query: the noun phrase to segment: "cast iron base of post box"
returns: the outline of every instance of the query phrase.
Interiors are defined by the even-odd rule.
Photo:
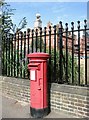
[[[48,110],[49,112],[48,107],[43,109],[37,109],[30,107],[30,112],[32,117],[37,118],[42,118],[47,115],[48,115]]]

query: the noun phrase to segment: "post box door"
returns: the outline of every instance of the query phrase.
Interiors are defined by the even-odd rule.
[[[34,71],[36,70],[32,70],[31,72],[30,70],[31,77],[29,78],[31,78],[30,85],[31,89],[30,90],[31,97],[30,95],[31,100],[31,104],[30,102],[31,107],[32,107],[35,108],[33,107],[37,108],[41,108],[41,104],[42,90],[42,86],[40,84],[40,76],[39,78],[40,74],[40,71],[38,70]],[[32,75],[36,74],[35,75],[37,76],[33,77],[32,76]]]
[[[40,80],[40,63],[30,63],[28,66],[30,70],[30,100],[31,98],[30,103],[31,107],[34,108],[35,107],[36,108],[40,108],[41,101],[40,100],[41,95],[40,82],[39,84]]]

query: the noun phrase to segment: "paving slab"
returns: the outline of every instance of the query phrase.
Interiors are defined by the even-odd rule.
[[[2,104],[1,102],[2,106],[2,118],[32,118],[30,114],[30,107],[28,106],[31,106],[27,103],[23,103],[10,98],[3,96],[2,97]],[[62,112],[57,112],[53,111],[49,113],[45,118],[73,118],[76,116],[73,116],[73,115]]]
[[[0,90],[0,120],[1,120],[2,116],[2,94]]]

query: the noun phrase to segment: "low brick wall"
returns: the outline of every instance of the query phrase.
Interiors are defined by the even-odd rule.
[[[29,102],[30,100],[30,94],[29,83],[30,85],[29,80],[20,79],[5,77],[3,77],[2,84],[2,94],[9,97],[13,98],[19,101],[25,102]]]
[[[52,84],[51,95],[51,101],[52,109],[58,110],[61,111],[66,111],[70,113],[75,115],[77,117],[89,117],[89,88],[85,87],[74,86],[64,85]]]
[[[62,111],[64,111],[68,113],[76,115],[74,116],[76,117],[80,117],[80,118],[84,117],[88,117],[89,119],[89,88],[85,87],[74,86],[59,84],[54,83],[48,86],[50,86],[50,92],[49,96],[50,100],[50,106],[51,110]],[[25,102],[29,102],[30,100],[30,93],[29,84],[30,84],[29,80],[20,79],[5,77],[0,77],[0,86],[2,82],[2,91],[3,95],[13,98],[19,101]]]

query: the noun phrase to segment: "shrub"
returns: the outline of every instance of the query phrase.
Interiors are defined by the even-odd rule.
[[[66,51],[64,50],[62,51],[63,53],[62,57],[63,55],[62,62],[62,70],[64,71],[60,71],[60,64],[59,66],[60,61],[59,56],[60,58],[60,51],[58,50],[56,50],[56,76],[55,74],[56,78],[55,80],[54,77],[54,55],[55,57],[54,53],[54,49],[51,49],[51,64],[49,64],[49,69],[51,69],[51,74],[50,78],[52,82],[56,82],[59,83],[60,81],[60,72],[63,73],[62,76],[62,82],[65,83],[71,84],[72,82],[72,54],[70,53],[68,53],[68,81],[66,81]],[[74,84],[78,84],[78,59],[76,58],[74,58]],[[83,82],[82,77],[83,79],[83,68],[81,65],[80,70],[80,80],[81,80],[80,84],[84,83]],[[49,52],[48,48],[46,52],[49,53]]]

